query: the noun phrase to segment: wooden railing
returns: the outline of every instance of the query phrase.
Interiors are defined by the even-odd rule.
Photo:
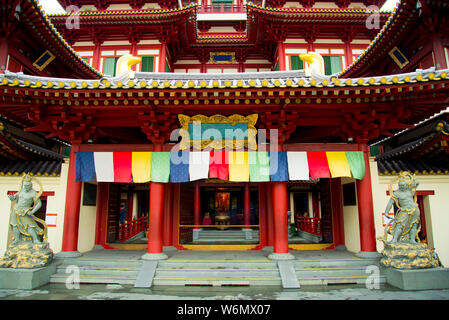
[[[222,4],[216,4],[214,5],[201,5],[198,9],[198,13],[202,14],[215,13],[244,13],[245,9],[244,5],[240,5]]]
[[[141,217],[131,221],[124,224],[119,225],[119,233],[118,237],[119,241],[123,242],[129,239],[148,228],[148,216],[143,216]]]
[[[305,217],[298,217],[297,220],[297,228],[302,231],[317,235],[321,235],[321,218]]]

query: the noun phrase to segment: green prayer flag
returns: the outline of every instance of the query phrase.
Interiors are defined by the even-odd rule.
[[[365,165],[364,156],[362,151],[353,151],[349,152],[345,152],[349,165],[352,174],[355,179],[359,179],[360,180],[364,178],[365,174]]]
[[[249,152],[249,156],[248,159],[249,163],[249,167],[250,181],[253,182],[261,182],[270,181],[269,174],[269,159],[268,152]]]
[[[151,181],[156,182],[160,182],[164,183],[169,182],[170,166],[170,152],[151,152]]]

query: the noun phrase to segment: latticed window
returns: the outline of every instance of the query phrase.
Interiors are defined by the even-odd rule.
[[[329,75],[343,71],[342,70],[342,63],[341,56],[337,55],[322,55],[323,58],[325,66],[325,75]]]
[[[291,70],[299,70],[304,69],[304,65],[303,61],[299,58],[299,55],[291,55],[290,58],[290,64]]]
[[[154,56],[144,56],[142,57],[141,66],[141,71],[144,72],[153,72],[154,70]]]
[[[115,76],[117,60],[120,58],[118,57],[105,57],[104,60],[103,74],[108,75],[113,77]]]

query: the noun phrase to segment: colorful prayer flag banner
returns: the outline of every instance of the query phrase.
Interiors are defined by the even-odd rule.
[[[149,182],[151,178],[151,152],[132,152],[132,168],[133,182],[138,183],[142,183]]]
[[[305,180],[321,178],[350,177],[357,179],[363,179],[365,175],[365,161],[363,152],[359,151],[305,152],[266,152],[226,151],[214,150],[210,152],[76,152],[76,181],[93,181],[96,177],[97,182],[144,183],[152,181],[164,183],[171,182],[185,182],[211,178],[215,178],[227,181],[242,182],[286,181],[293,180]]]

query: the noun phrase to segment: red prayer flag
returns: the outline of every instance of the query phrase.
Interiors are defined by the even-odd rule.
[[[209,171],[209,178],[217,178],[223,180],[229,180],[229,169],[228,152],[226,151],[219,151],[213,150],[210,152]]]
[[[114,179],[114,183],[115,182],[127,183],[132,181],[132,152],[113,152]]]
[[[326,152],[307,152],[307,157],[309,169],[310,178],[312,179],[323,178],[331,178]]]

